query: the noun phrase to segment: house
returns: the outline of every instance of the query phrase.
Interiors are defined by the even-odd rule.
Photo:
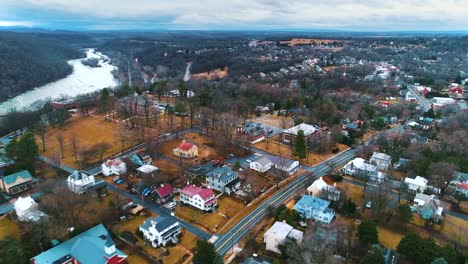
[[[251,144],[255,144],[264,140],[266,136],[266,133],[264,128],[263,128],[261,123],[251,122],[249,122],[244,125],[240,125],[237,129],[237,136],[243,139],[247,142]]]
[[[157,217],[148,219],[138,228],[143,234],[144,240],[152,244],[151,245],[156,248],[159,247],[165,247],[168,243],[172,243],[177,244],[178,240],[177,236],[181,233],[181,228],[177,219],[173,216],[159,216]]]
[[[338,201],[340,197],[341,193],[341,191],[336,188],[336,184],[327,177],[320,177],[320,178],[314,181],[311,186],[310,185],[307,189],[308,194],[312,196],[323,197],[331,201]]]
[[[37,183],[37,179],[32,177],[32,176],[28,170],[24,170],[8,175],[4,176],[0,178],[0,189],[6,193],[12,195],[20,193],[32,189]]]
[[[155,166],[147,164],[145,164],[138,168],[137,169],[137,173],[141,176],[149,176],[154,177],[159,172],[159,168]]]
[[[288,239],[294,239],[297,243],[301,243],[303,238],[303,232],[295,229],[287,223],[283,222],[276,221],[270,229],[267,230],[263,236],[263,240],[266,245],[266,250],[280,254],[282,253],[277,246],[284,244]]]
[[[127,263],[127,256],[116,247],[109,233],[102,224],[96,226],[42,253],[30,259],[30,263],[39,264],[92,264],[123,264]]]
[[[271,160],[266,157],[263,157],[259,159],[251,162],[250,163],[250,169],[263,173],[264,173],[269,170],[272,166],[273,165]]]
[[[408,165],[410,161],[409,159],[401,158],[400,158],[398,162],[394,164],[394,168],[397,169],[399,169],[407,165],[407,163]]]
[[[173,153],[178,157],[187,158],[194,158],[198,156],[198,147],[195,145],[191,143],[184,140],[179,146],[179,147],[173,149]]]
[[[282,133],[282,141],[285,143],[290,144],[294,144],[298,133],[301,129],[304,133],[306,143],[307,142],[311,142],[315,140],[319,135],[321,131],[321,130],[318,126],[305,124],[306,123],[302,123],[298,125],[285,130]]]
[[[357,177],[367,177],[372,181],[377,181],[378,183],[382,183],[386,178],[387,175],[379,171],[378,170],[377,166],[367,163],[364,159],[360,158],[355,158],[355,159],[349,162],[343,167],[342,172],[348,175],[349,175]]]
[[[377,152],[373,152],[373,154],[370,160],[370,163],[377,166],[378,169],[383,170],[387,170],[390,165],[392,161],[392,159],[389,155],[382,153]]]
[[[408,191],[412,193],[423,193],[427,188],[428,180],[425,178],[420,176],[416,176],[413,180],[413,178],[406,177],[404,180],[404,183],[406,183],[408,187]]]
[[[24,197],[19,197],[14,203],[14,208],[19,221],[33,221],[35,222],[37,221],[42,217],[46,215],[38,209],[38,205],[31,196],[30,196],[23,198]]]
[[[293,208],[304,218],[308,219],[312,219],[329,225],[335,216],[335,211],[327,206],[329,206],[331,201],[326,201],[314,196],[308,195],[303,195],[299,201],[295,204]]]
[[[240,181],[238,176],[236,172],[232,170],[229,166],[224,166],[216,168],[212,171],[207,174],[208,185],[210,188],[218,191],[227,193],[228,195],[240,189]]]
[[[201,210],[206,211],[213,211],[217,205],[217,201],[214,193],[211,189],[207,189],[193,185],[186,185],[180,192],[180,202],[183,204],[188,204]]]
[[[72,191],[78,194],[83,194],[87,191],[92,188],[96,185],[95,177],[93,175],[89,175],[86,173],[82,171],[75,170],[73,173],[68,176],[67,181],[68,188]]]
[[[121,175],[126,173],[127,172],[126,163],[121,160],[122,159],[117,158],[116,159],[112,159],[108,160],[102,164],[102,172],[105,176],[116,175]]]
[[[152,163],[152,159],[150,155],[146,154],[143,153],[145,152],[140,151],[138,152],[132,153],[130,156],[130,161],[137,166],[142,166],[146,164],[149,165]]]
[[[206,176],[207,174],[208,173],[216,168],[216,161],[210,161],[210,162],[200,165],[196,165],[191,167],[184,171],[184,174],[189,177],[194,178]]]
[[[466,173],[456,172],[455,171],[454,176],[450,182],[449,186],[451,191],[455,193],[457,192],[467,197],[468,197],[468,174]]]
[[[155,190],[154,195],[154,200],[158,203],[165,203],[169,202],[173,200],[173,189],[171,185],[167,183],[163,184]]]
[[[428,195],[421,193],[417,193],[413,201],[414,205],[412,206],[412,210],[418,213],[423,219],[428,220],[432,220],[438,223],[442,218],[443,209],[440,205],[440,200],[435,197],[435,195]]]
[[[252,256],[254,257],[250,257],[245,260],[240,264],[272,264],[272,262],[268,260],[263,257],[257,256]]]
[[[282,171],[289,175],[291,175],[295,173],[299,168],[299,161],[295,160],[291,160],[289,159],[276,156],[269,156],[268,158],[271,160],[273,165],[275,169]]]

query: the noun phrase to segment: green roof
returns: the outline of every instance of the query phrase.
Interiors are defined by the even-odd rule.
[[[5,184],[11,184],[15,182],[16,182],[17,178],[20,177],[24,179],[28,179],[32,180],[32,177],[28,170],[22,170],[24,171],[17,172],[13,174],[8,175],[3,177]]]

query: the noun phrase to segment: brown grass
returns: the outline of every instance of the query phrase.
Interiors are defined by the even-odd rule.
[[[378,232],[380,244],[381,242],[384,247],[389,247],[395,250],[399,243],[401,239],[404,235],[393,231],[383,227],[378,227]]]
[[[19,232],[19,227],[15,222],[10,219],[6,217],[2,217],[1,219],[0,217],[0,240],[3,240],[7,238],[12,238],[18,240],[20,239]]]
[[[233,217],[235,215],[245,207],[243,203],[230,197],[224,196],[222,196],[218,198],[218,207],[217,212],[221,213],[225,215],[229,218]]]
[[[350,183],[342,182],[337,182],[336,185],[339,189],[344,190],[345,193],[347,198],[351,198],[357,205],[358,206],[362,205],[364,201],[363,192],[363,187],[355,185]]]
[[[193,234],[189,232],[184,229],[182,229],[182,237],[180,243],[182,246],[189,250],[191,250],[195,249],[196,245],[197,239]]]
[[[269,115],[271,116],[264,116],[257,118],[252,119],[252,121],[261,123],[281,128],[283,127],[282,123],[284,122],[284,123],[286,127],[290,127],[294,125],[294,123],[293,119],[289,117],[285,117],[281,116]]]
[[[54,128],[50,127],[47,129],[45,143],[46,141],[46,152],[40,153],[50,158],[54,158],[60,151],[57,135],[62,134],[64,139],[64,157],[61,162],[72,167],[76,167],[75,161],[70,140],[73,134],[77,135],[79,148],[81,150],[86,150],[98,143],[108,143],[111,147],[105,156],[109,156],[113,153],[121,152],[120,149],[117,136],[115,132],[119,130],[119,124],[114,122],[107,122],[103,120],[103,118],[96,116],[77,116],[67,121],[63,128]],[[35,138],[42,151],[41,141],[39,137]],[[97,159],[93,159],[92,161],[97,161]]]
[[[467,222],[461,219],[449,215],[445,215],[447,216],[444,216],[444,223],[441,232],[441,234],[450,239],[457,241],[465,247],[468,247],[468,229]]]
[[[282,155],[282,156],[290,159],[297,160],[297,158],[292,156],[293,150],[292,146],[279,142],[279,135],[268,139],[268,143],[267,145],[267,140],[262,141],[254,145],[254,147],[270,153],[274,155]],[[310,166],[314,166],[323,161],[336,154],[331,152],[332,151],[328,151],[322,154],[314,153],[310,153],[308,158],[301,160],[302,163]],[[341,151],[345,151],[343,150],[350,148],[347,146],[339,143],[335,145]]]
[[[184,250],[179,247],[171,247],[167,250],[169,251],[169,255],[168,256],[164,256],[162,260],[164,262],[162,263],[174,264],[179,263],[179,262],[186,253]]]
[[[185,206],[177,206],[175,210],[176,216],[181,218],[192,223],[201,227],[211,232],[215,232],[227,222],[227,219],[221,215],[217,213],[205,213],[198,209],[187,205]]]

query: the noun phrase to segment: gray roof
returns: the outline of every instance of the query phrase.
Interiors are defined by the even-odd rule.
[[[272,162],[271,160],[266,157],[263,157],[259,159],[255,162],[258,162],[260,165],[265,166]]]
[[[254,258],[255,257],[249,257],[249,258],[245,260],[245,261],[241,263],[244,264],[270,264],[273,263],[269,261],[262,257],[258,257]]]
[[[75,170],[69,177],[75,180],[80,180],[84,178],[82,177],[85,177],[90,176],[82,171]]]
[[[141,226],[141,228],[148,230],[154,224],[157,231],[162,231],[168,228],[172,225],[178,222],[177,218],[176,218],[172,216],[159,216],[155,218],[150,218],[145,221]]]
[[[236,175],[238,174],[229,167],[230,166],[222,166],[224,167],[219,167],[208,173],[207,176],[210,178],[214,178],[214,177],[220,180],[221,181],[227,180],[229,178],[234,175]]]

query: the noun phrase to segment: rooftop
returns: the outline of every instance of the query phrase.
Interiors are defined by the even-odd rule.
[[[159,232],[163,231],[178,222],[177,218],[176,218],[172,216],[159,216],[154,218],[150,218],[144,221],[144,223],[140,226],[144,229],[149,230],[150,227],[154,225],[156,230]]]
[[[184,140],[179,146],[178,149],[186,151],[190,150],[193,146],[194,148],[194,144],[191,143]]]
[[[211,189],[207,188],[207,189],[193,185],[187,185],[181,190],[181,194],[182,193],[191,197],[192,197],[198,194],[203,200],[206,200],[212,196],[214,196],[214,192]]]
[[[22,170],[24,171],[17,172],[3,177],[3,182],[4,180],[5,184],[11,184],[17,181],[18,177],[22,178],[25,180],[29,179],[32,180],[32,177],[28,170]]]
[[[298,125],[285,130],[284,129],[284,133],[292,134],[297,135],[297,133],[301,130],[303,131],[305,136],[311,135],[312,134],[321,129],[318,126],[302,123]]]
[[[143,165],[137,169],[139,172],[146,173],[151,173],[155,171],[159,170],[159,168],[155,166],[146,164]]]
[[[281,239],[285,239],[288,235],[293,229],[293,227],[286,223],[277,221],[278,222],[275,222],[271,228],[266,231],[265,236],[269,235],[273,235],[278,238]]]
[[[317,197],[309,195],[303,195],[299,201],[295,204],[294,209],[297,211],[301,211],[301,208],[306,207],[310,207],[321,211],[325,211],[325,209],[327,209],[331,202],[323,200]]]
[[[36,264],[49,264],[61,259],[69,259],[74,258],[82,264],[105,264],[109,261],[105,258],[111,258],[112,256],[107,255],[104,250],[105,243],[110,235],[103,225],[100,224],[62,243],[38,255],[33,258]],[[117,249],[116,250],[116,255],[122,258],[126,258],[127,256]]]

